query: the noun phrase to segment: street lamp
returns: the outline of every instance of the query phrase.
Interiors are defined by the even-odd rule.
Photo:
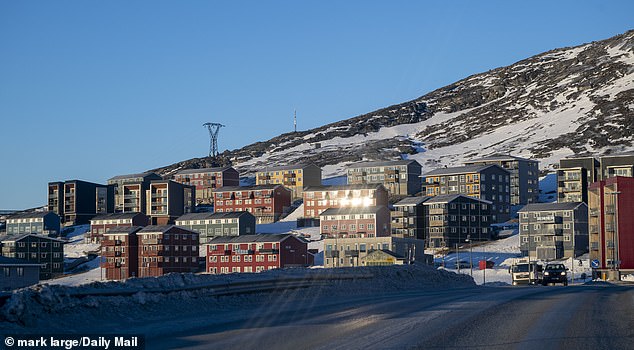
[[[619,191],[614,191],[609,193],[609,194],[614,196],[613,203],[614,212],[613,221],[614,228],[612,236],[612,241],[613,245],[612,250],[612,271],[619,271],[618,260],[617,246],[618,228],[618,208],[617,204],[618,200],[618,195],[622,193]],[[619,278],[620,280],[620,275]]]
[[[470,247],[470,272],[471,278],[473,275],[473,265],[472,248],[472,242],[470,238],[470,234],[469,233],[464,241],[470,244],[469,249]]]

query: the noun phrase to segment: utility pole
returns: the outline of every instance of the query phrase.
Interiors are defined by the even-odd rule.
[[[204,123],[203,126],[207,128],[209,132],[210,140],[210,142],[209,157],[213,157],[213,158],[217,157],[218,153],[218,148],[217,144],[218,134],[221,127],[225,127],[226,126],[219,123],[213,123],[207,122],[209,123]]]

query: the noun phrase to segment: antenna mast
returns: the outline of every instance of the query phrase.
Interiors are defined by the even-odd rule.
[[[217,144],[218,134],[221,127],[225,127],[226,126],[219,123],[213,123],[207,122],[209,123],[204,123],[203,126],[207,128],[209,132],[210,139],[210,143],[209,156],[215,158],[218,154],[218,148]]]
[[[296,134],[297,130],[297,125],[296,110],[294,110],[294,131]]]

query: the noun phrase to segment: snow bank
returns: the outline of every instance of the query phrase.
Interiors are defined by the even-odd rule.
[[[15,291],[0,310],[0,328],[15,332],[53,331],[76,332],[93,330],[96,321],[104,328],[108,325],[121,326],[131,320],[140,321],[178,315],[182,312],[207,312],[211,315],[219,310],[239,310],[257,305],[283,294],[285,300],[277,300],[282,303],[292,303],[297,300],[343,298],[351,296],[384,294],[392,291],[473,287],[474,283],[471,277],[416,264],[401,266],[329,269],[301,269],[273,270],[258,274],[201,275],[187,274],[172,274],[157,278],[140,278],[119,282],[96,282],[79,287],[55,285],[40,285]],[[289,290],[226,296],[210,296],[210,289],[183,290],[189,287],[213,283],[223,284],[291,277],[333,279],[337,277],[353,275],[368,277],[354,280],[330,280],[315,283],[314,287],[299,289],[289,294]],[[106,295],[96,296],[97,293],[114,293],[133,290],[132,296]]]

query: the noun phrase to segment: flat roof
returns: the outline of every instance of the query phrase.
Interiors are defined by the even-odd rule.
[[[195,220],[219,219],[230,218],[238,218],[245,215],[253,215],[248,212],[244,211],[235,211],[233,212],[225,212],[217,213],[219,212],[213,213],[209,212],[197,213],[191,213],[185,214],[177,218],[176,221]]]
[[[375,161],[355,163],[347,166],[347,168],[373,167],[379,166],[402,165],[407,165],[413,163],[420,165],[416,160],[412,160],[410,159],[408,160],[404,160],[382,161]]]
[[[586,203],[580,202],[564,202],[560,203],[557,202],[553,203],[535,203],[527,204],[517,212],[547,211],[568,210],[574,210],[581,205]]]
[[[487,200],[477,198],[469,196],[462,194],[444,194],[446,195],[441,195],[430,197],[430,199],[424,202],[426,203],[423,204],[442,203],[446,203],[451,202],[461,197],[464,198],[475,200],[486,204],[492,204],[492,202]]]
[[[432,176],[445,175],[449,175],[479,172],[490,167],[496,167],[505,171],[505,172],[509,172],[496,164],[480,165],[468,165],[456,167],[439,168],[426,173],[422,175],[423,177]]]
[[[175,173],[174,175],[185,174],[203,173],[212,172],[221,172],[226,170],[232,168],[231,166],[227,166],[223,167],[218,167],[206,168],[188,169],[182,170]]]

